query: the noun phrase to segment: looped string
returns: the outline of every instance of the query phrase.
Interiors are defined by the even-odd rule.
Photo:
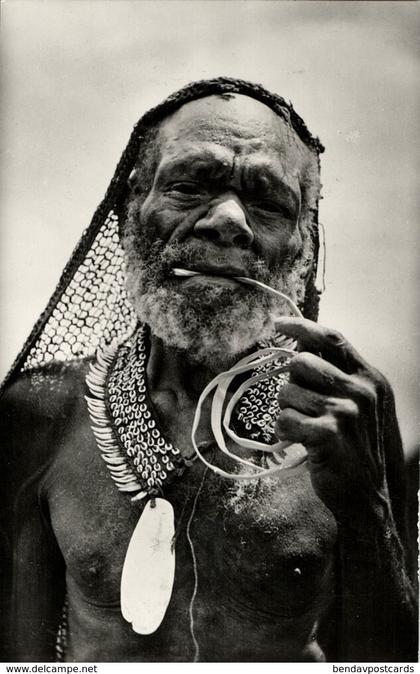
[[[238,445],[243,448],[272,454],[278,460],[277,452],[283,452],[288,448],[292,447],[294,443],[286,441],[277,442],[271,445],[238,436],[230,427],[231,416],[235,406],[244,393],[258,382],[288,371],[290,367],[289,361],[296,355],[296,344],[283,336],[282,346],[264,348],[242,359],[230,369],[216,376],[206,387],[201,394],[197,405],[192,428],[191,439],[195,453],[205,466],[221,477],[238,480],[250,480],[275,474],[283,470],[295,467],[307,459],[300,454],[286,466],[281,464],[268,468],[263,468],[248,460],[240,457],[228,450],[223,434],[223,429],[230,438]],[[253,472],[230,473],[211,463],[202,455],[197,445],[196,436],[200,421],[202,408],[206,399],[214,390],[211,412],[211,426],[216,443],[222,453],[238,463],[251,468]],[[228,404],[222,420],[223,409],[229,387],[236,376],[248,372],[267,364],[274,363],[280,359],[289,359],[286,363],[280,365],[269,371],[249,377],[238,389],[234,394]],[[302,317],[302,313],[293,301],[283,293],[259,281],[245,277],[234,277],[238,282],[249,285],[281,298],[288,306],[292,314],[297,317]],[[200,274],[199,272],[183,269],[173,269],[175,275],[187,277]]]

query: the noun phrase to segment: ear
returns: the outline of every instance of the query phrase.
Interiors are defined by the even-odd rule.
[[[304,317],[316,322],[318,318],[320,297],[320,293],[316,287],[314,274],[311,273],[308,278],[305,291],[305,296],[303,305],[302,309]]]
[[[308,284],[314,272],[316,266],[315,257],[315,246],[312,233],[307,223],[300,225],[302,241],[300,249],[296,255],[295,261],[299,266],[298,274],[300,279],[304,282],[305,286]]]
[[[135,194],[137,193],[138,183],[138,169],[133,169],[130,174],[128,178],[127,183],[132,193]]]
[[[304,280],[306,286],[308,284],[313,274],[314,266],[314,259],[313,255],[306,255],[302,262],[301,269],[299,274],[300,278]]]

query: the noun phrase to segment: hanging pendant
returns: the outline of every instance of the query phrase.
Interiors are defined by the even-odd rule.
[[[147,635],[156,631],[162,622],[171,597],[174,579],[175,567],[175,555],[173,544],[175,531],[174,524],[174,513],[172,505],[164,499],[156,498],[147,502],[139,521],[132,535],[127,551],[123,567],[121,582],[121,609],[123,617],[132,624],[133,629],[137,634]]]

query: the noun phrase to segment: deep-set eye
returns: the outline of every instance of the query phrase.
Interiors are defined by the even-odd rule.
[[[253,204],[253,207],[265,212],[272,214],[278,214],[278,215],[289,219],[293,219],[293,214],[291,210],[285,205],[275,201],[268,200],[264,200]]]
[[[201,191],[199,184],[195,182],[191,181],[179,181],[181,182],[172,183],[167,190],[174,193],[178,193],[184,195],[189,195],[193,196],[199,194]]]
[[[265,210],[269,212],[278,212],[279,210],[279,206],[277,203],[270,201],[263,201],[258,204],[258,207],[263,210]]]

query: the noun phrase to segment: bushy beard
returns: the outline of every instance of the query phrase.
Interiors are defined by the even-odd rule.
[[[290,315],[288,307],[282,300],[255,288],[238,284],[237,288],[224,286],[199,284],[195,287],[183,288],[183,280],[173,275],[173,267],[194,268],[194,265],[205,262],[229,266],[229,250],[199,239],[169,243],[156,239],[143,223],[139,227],[139,206],[132,202],[129,211],[123,239],[126,260],[126,286],[129,298],[139,319],[150,327],[152,334],[160,338],[166,345],[183,351],[187,361],[203,365],[214,371],[219,371],[233,365],[240,355],[250,351],[260,341],[274,338],[273,315]],[[301,256],[293,261],[284,259],[280,268],[269,269],[266,262],[247,251],[241,257],[244,267],[248,270],[249,276],[285,293],[298,304],[303,301],[304,293]]]

